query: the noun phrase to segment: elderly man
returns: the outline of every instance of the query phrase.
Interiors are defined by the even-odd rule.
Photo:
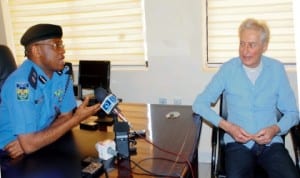
[[[198,113],[214,125],[222,128],[226,132],[224,139],[226,144],[225,149],[225,170],[228,178],[253,178],[255,164],[259,164],[268,174],[269,178],[298,178],[300,177],[294,164],[283,144],[282,135],[287,133],[291,127],[295,125],[299,122],[298,111],[294,94],[288,80],[283,64],[272,58],[264,56],[263,53],[267,50],[270,36],[269,28],[263,21],[259,21],[255,19],[247,19],[241,23],[239,30],[239,57],[234,58],[225,63],[216,74],[203,92],[198,95],[193,105],[194,112]],[[211,103],[215,102],[222,92],[226,100],[228,117],[227,120],[223,119],[211,109]],[[278,121],[276,115],[278,109],[284,116]]]

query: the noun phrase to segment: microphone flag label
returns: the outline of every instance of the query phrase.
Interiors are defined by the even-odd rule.
[[[110,114],[114,108],[118,103],[118,101],[115,95],[111,94],[109,94],[104,100],[101,105],[101,109],[107,114]]]

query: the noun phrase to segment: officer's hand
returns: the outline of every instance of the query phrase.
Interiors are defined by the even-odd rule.
[[[95,114],[100,108],[100,103],[94,104],[96,105],[88,106],[89,100],[89,99],[90,98],[86,97],[81,105],[77,107],[77,108],[74,114],[74,118],[75,116],[79,121],[80,122]]]
[[[14,159],[19,157],[23,155],[24,153],[24,152],[21,146],[19,141],[17,140],[11,142],[5,146],[4,150],[8,152],[10,157]]]

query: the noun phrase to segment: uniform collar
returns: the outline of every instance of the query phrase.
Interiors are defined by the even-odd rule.
[[[42,76],[47,80],[49,80],[49,78],[42,69],[43,68],[41,68],[31,60],[30,59],[26,60],[30,63],[35,70],[37,72],[38,76]]]

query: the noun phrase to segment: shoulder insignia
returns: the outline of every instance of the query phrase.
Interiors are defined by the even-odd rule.
[[[36,89],[37,85],[37,80],[38,76],[36,70],[32,67],[28,77],[28,81],[31,86],[35,89]]]
[[[21,101],[25,101],[29,99],[29,84],[27,83],[16,83],[16,88],[17,100]]]

